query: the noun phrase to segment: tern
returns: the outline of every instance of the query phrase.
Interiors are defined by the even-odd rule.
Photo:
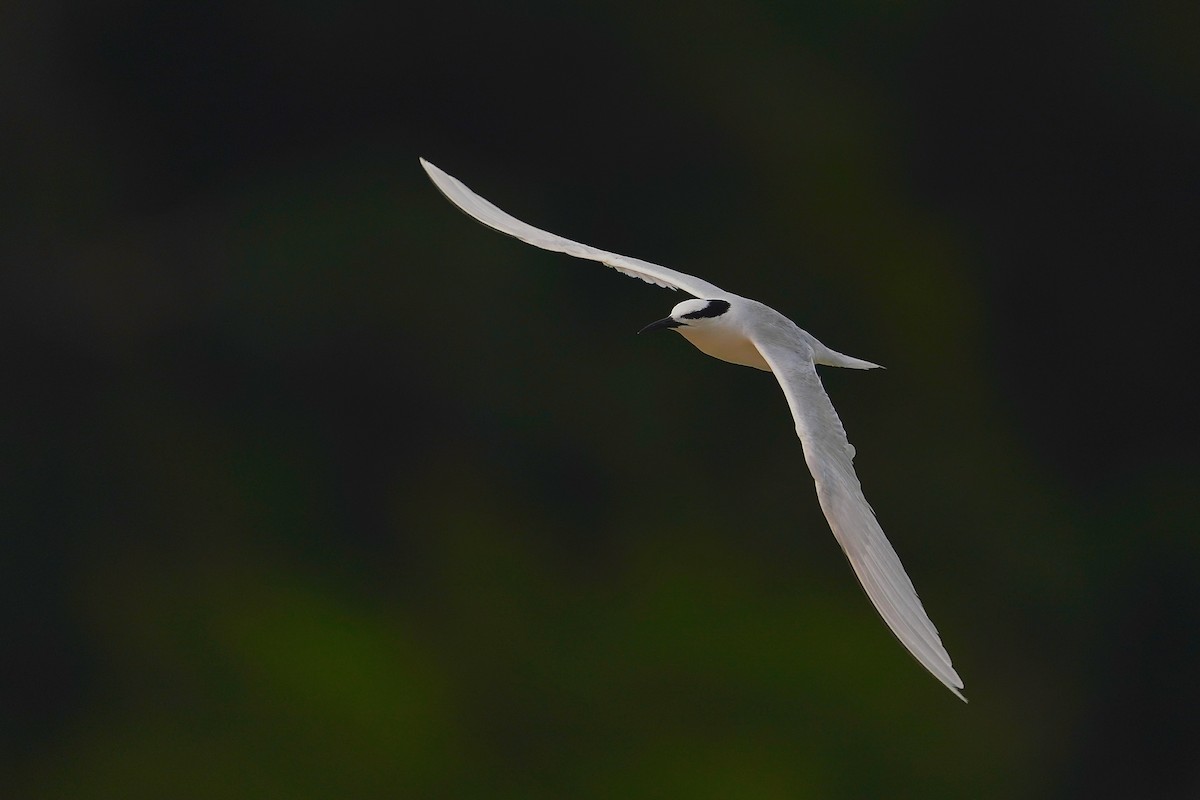
[[[731,293],[696,277],[635,258],[608,252],[544,231],[514,218],[423,158],[419,161],[437,188],[461,210],[484,225],[539,248],[605,264],[619,272],[665,288],[684,291],[694,297],[675,305],[669,316],[648,325],[640,331],[673,330],[705,354],[727,362],[772,372],[783,390],[826,519],[866,593],[890,629],[920,664],[964,702],[963,685],[897,554],[886,537],[866,499],[853,466],[854,449],[816,371],[817,365],[870,370],[880,365],[833,351],[786,317],[762,303]]]

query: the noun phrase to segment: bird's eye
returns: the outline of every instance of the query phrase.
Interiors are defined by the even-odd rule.
[[[704,308],[681,315],[683,319],[689,319],[710,318],[719,316],[727,312],[730,307],[730,303],[723,300],[709,300]]]

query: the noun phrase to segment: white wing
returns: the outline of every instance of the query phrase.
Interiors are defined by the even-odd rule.
[[[782,388],[794,418],[807,463],[815,481],[819,502],[832,530],[868,596],[895,635],[913,656],[965,703],[966,699],[959,690],[964,686],[940,640],[937,629],[927,615],[900,560],[884,534],[864,496],[852,462],[854,452],[832,404],[824,390],[809,352],[785,344],[756,341],[756,346],[770,366]]]
[[[608,252],[564,238],[532,226],[513,217],[472,191],[459,180],[422,158],[420,162],[435,185],[455,205],[482,224],[542,249],[563,253],[580,258],[601,262],[618,271],[656,285],[672,289],[680,289],[702,299],[718,299],[728,295],[719,287],[689,275],[641,260]]]

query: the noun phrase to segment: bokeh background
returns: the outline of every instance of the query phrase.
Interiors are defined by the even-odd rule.
[[[4,126],[0,289],[4,673],[0,691],[0,796],[16,798],[1031,798],[1200,797],[1200,601],[1194,372],[1200,190],[1200,5],[1189,2],[852,2],[172,3],[4,3],[0,15]],[[965,707],[905,655],[864,598],[821,517],[782,396],[770,376],[706,359],[675,337],[633,335],[682,298],[581,261],[538,251],[478,226],[447,204],[419,170],[424,155],[516,215],[566,236],[692,272],[780,309],[836,349],[888,365],[887,372],[823,372],[854,443],[862,481],[968,685]]]

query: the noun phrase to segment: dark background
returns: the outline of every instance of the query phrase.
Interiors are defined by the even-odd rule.
[[[0,11],[2,230],[0,249],[3,679],[0,683],[0,795],[17,798],[1187,797],[1200,795],[1200,661],[1194,360],[1200,201],[1200,9],[1194,2],[844,3],[169,3],[7,3]],[[770,376],[703,357],[677,338],[633,335],[682,298],[591,264],[535,250],[476,225],[446,203],[418,168],[425,156],[519,217],[589,243],[673,266],[774,306],[836,349],[889,366],[886,372],[823,371],[853,442],[863,483],[968,685],[965,707],[905,655],[862,595],[820,514],[783,399]]]

